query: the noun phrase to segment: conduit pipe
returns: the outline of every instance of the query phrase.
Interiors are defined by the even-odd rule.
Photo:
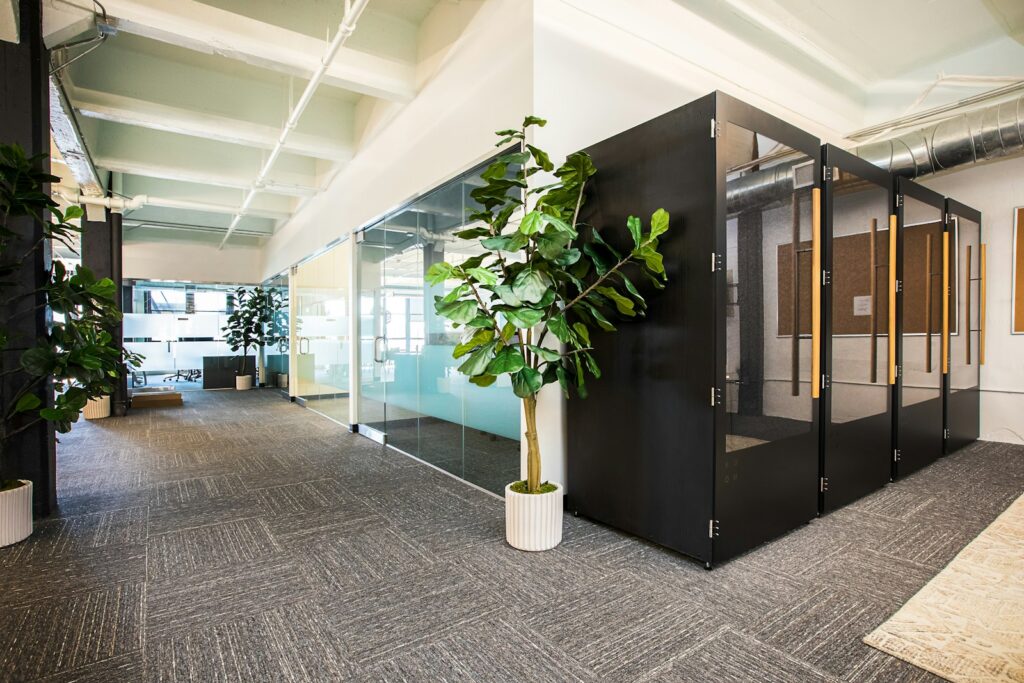
[[[912,179],[967,165],[1024,153],[1024,94],[1013,99],[954,116],[905,133],[850,149],[852,153],[896,175]],[[768,206],[791,196],[794,187],[793,170],[800,162],[784,162],[758,172],[747,174],[727,183],[727,202],[731,215],[755,206]]]
[[[330,65],[333,61],[338,51],[355,29],[358,19],[370,0],[345,0],[345,11],[337,32],[331,41],[318,69],[315,71],[298,101],[292,109],[275,145],[249,190],[238,212],[232,220],[218,248],[222,248],[236,228],[251,205],[256,195],[265,185],[267,177],[283,150],[287,139],[298,123]]]

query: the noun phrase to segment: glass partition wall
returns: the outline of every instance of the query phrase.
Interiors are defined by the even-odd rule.
[[[293,341],[290,352],[293,385],[290,393],[305,402],[308,407],[340,423],[349,424],[350,374],[349,370],[351,305],[349,281],[351,265],[351,241],[345,241],[316,256],[301,263],[293,269],[291,281]]]
[[[444,261],[458,264],[481,250],[478,242],[461,240],[453,235],[470,223],[468,217],[478,207],[469,195],[484,164],[415,201],[360,233],[357,237],[359,329],[358,417],[359,431],[494,493],[501,493],[506,484],[520,477],[520,407],[506,375],[486,389],[472,385],[457,369],[459,362],[451,357],[461,333],[433,312],[434,297],[450,291],[444,286],[427,285],[424,274],[433,263]]]
[[[287,273],[282,273],[265,281],[262,286],[268,290],[274,290],[280,295],[283,307],[270,323],[270,335],[282,341],[277,344],[263,348],[261,381],[265,386],[276,389],[287,396],[289,392],[290,344],[290,307],[289,278]]]
[[[228,356],[235,355],[224,340],[222,329],[227,323],[233,303],[229,295],[237,285],[228,285],[132,280],[124,284],[123,294],[124,302],[123,336],[125,349],[144,355],[144,362],[130,377],[130,386],[169,385],[179,390],[203,389],[202,372],[204,356]]]

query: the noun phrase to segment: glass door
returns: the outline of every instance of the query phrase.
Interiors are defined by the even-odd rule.
[[[898,396],[896,474],[904,476],[929,464],[942,455],[944,450],[943,397],[943,378],[941,365],[943,254],[945,197],[900,177],[897,191],[901,200],[898,209],[899,228],[897,245],[899,281],[897,316],[899,323],[899,370],[896,384]]]
[[[889,228],[892,205],[893,179],[887,172],[838,148],[825,145],[826,176],[823,206],[826,269],[830,275],[825,291],[824,371],[829,381],[824,396],[824,446],[820,487],[823,511],[831,511],[887,484],[891,476],[892,417],[890,409],[891,387],[888,376],[888,308]]]
[[[297,266],[294,277],[296,350],[295,357],[295,395],[303,399],[307,406],[334,420],[344,424],[349,423],[349,307],[350,242],[346,241],[324,253]]]
[[[385,336],[386,314],[384,282],[387,254],[387,231],[381,223],[360,233],[358,241],[358,334],[359,354],[357,418],[360,433],[383,443],[387,433],[386,416],[386,340]]]
[[[981,317],[981,288],[982,266],[981,213],[947,198],[947,216],[951,222],[947,225],[946,270],[948,319],[945,332],[947,340],[944,352],[943,369],[949,375],[946,402],[947,452],[952,452],[977,439],[980,431],[980,393],[981,329],[983,325]]]

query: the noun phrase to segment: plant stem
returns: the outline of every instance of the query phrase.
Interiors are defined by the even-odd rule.
[[[597,287],[610,278],[610,276],[631,260],[632,256],[630,255],[625,257],[621,260],[582,292],[568,303],[563,309],[563,313],[581,300]]]
[[[540,453],[540,448],[537,433],[536,417],[537,397],[535,393],[522,399],[526,424],[525,436],[527,441],[527,489],[529,493],[539,493],[541,468]]]

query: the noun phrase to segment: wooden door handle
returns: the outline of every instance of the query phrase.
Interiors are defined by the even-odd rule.
[[[987,255],[986,244],[982,243],[980,246],[980,307],[979,312],[980,316],[979,335],[979,364],[985,364],[986,332],[986,310],[987,288],[986,276],[987,274]]]
[[[948,231],[943,233],[943,260],[942,283],[942,335],[941,339],[942,349],[942,374],[949,374],[950,318],[949,301],[950,235]]]
[[[823,273],[821,267],[821,225],[820,188],[814,187],[812,191],[812,306],[812,345],[811,372],[812,380],[811,395],[813,400],[819,398],[821,385],[820,350],[821,346],[821,293]]]
[[[896,262],[897,240],[897,215],[889,215],[889,241],[888,282],[888,380],[890,385],[894,385],[896,381],[896,309],[897,293]]]

